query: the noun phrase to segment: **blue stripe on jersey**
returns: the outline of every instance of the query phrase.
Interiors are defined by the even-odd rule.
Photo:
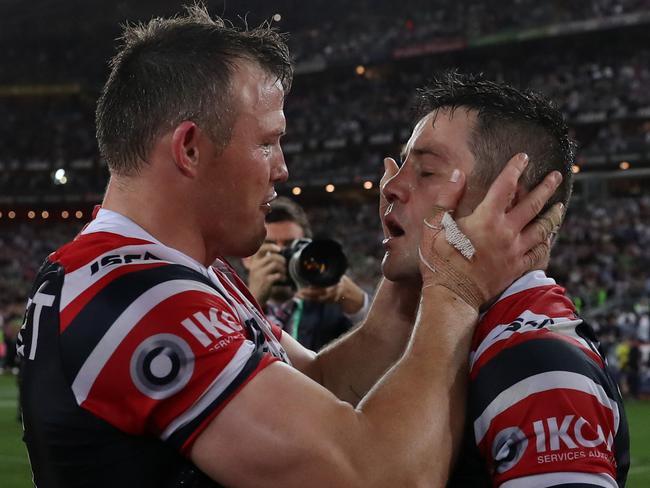
[[[511,347],[505,347],[500,351],[481,368],[471,384],[470,413],[472,420],[478,418],[488,405],[501,393],[520,381],[535,375],[551,371],[566,371],[584,375],[603,387],[609,397],[613,398],[602,368],[579,347],[561,340],[546,338],[528,340]]]
[[[173,264],[132,272],[117,278],[107,285],[85,305],[60,336],[60,343],[66,359],[65,363],[66,375],[71,380],[75,378],[88,357],[115,321],[131,303],[151,288],[161,283],[173,280],[186,279],[198,281],[209,286],[222,296],[224,295],[205,277],[199,273],[185,266]]]

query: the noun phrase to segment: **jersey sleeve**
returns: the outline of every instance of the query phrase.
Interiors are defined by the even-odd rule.
[[[66,371],[76,400],[80,406],[128,434],[157,436],[186,455],[198,435],[250,379],[277,359],[265,351],[263,338],[241,321],[227,301],[206,284],[180,276],[162,279],[166,269],[158,268],[140,272],[138,281],[122,277],[122,283],[112,283],[94,297],[63,331],[60,337]]]
[[[473,358],[470,377],[469,412],[476,444],[496,486],[509,488],[539,486],[580,486],[617,487],[614,441],[621,420],[618,405],[614,398],[599,355],[579,336],[557,333],[563,329],[575,329],[580,320],[550,320],[551,324],[522,320],[508,324],[486,339],[479,349],[480,355]]]

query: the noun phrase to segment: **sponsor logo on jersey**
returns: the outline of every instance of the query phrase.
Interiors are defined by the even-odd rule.
[[[511,332],[536,330],[554,324],[555,320],[545,315],[537,314],[527,309],[521,316],[517,318],[508,325],[504,330]]]
[[[536,460],[538,464],[557,463],[570,463],[589,458],[595,458],[600,459],[615,467],[617,463],[612,450],[613,434],[604,430],[600,424],[593,425],[583,417],[577,417],[573,415],[567,415],[562,418],[552,417],[534,421],[533,426],[537,456]]]
[[[144,340],[136,349],[131,358],[130,365],[130,373],[133,382],[140,392],[149,397],[156,400],[166,399],[179,391],[190,381],[194,368],[194,354],[186,341],[176,335],[164,333],[152,336]]]
[[[514,467],[521,459],[528,445],[528,439],[522,430],[517,427],[510,427],[500,431],[495,437],[492,446],[492,456],[496,463],[496,469],[498,473],[502,473]]]
[[[235,317],[231,314],[227,312],[213,307],[206,312],[199,311],[181,321],[181,325],[193,335],[204,347],[211,348],[219,348],[227,346],[233,339],[233,334],[242,332],[243,329]]]
[[[109,266],[120,264],[129,264],[136,261],[161,260],[157,257],[148,251],[143,254],[131,254],[123,255],[115,254],[107,255],[98,260],[93,262],[90,267],[91,271],[91,276],[98,272],[99,270]]]
[[[594,448],[603,445],[610,453],[613,442],[613,436],[611,432],[605,433],[601,425],[592,426],[587,420],[582,417],[575,418],[575,415],[567,415],[559,421],[557,417],[550,417],[544,420],[538,420],[533,422],[533,427],[536,438],[536,449],[539,454],[548,451],[559,451],[563,446],[569,449],[576,449],[580,446],[587,448]]]
[[[538,464],[573,462],[589,458],[599,458],[616,467],[616,461],[612,452],[613,436],[611,432],[606,432],[598,423],[594,426],[584,418],[573,415],[567,415],[562,418],[552,417],[534,421],[532,425],[535,442],[536,460]],[[497,433],[492,443],[492,457],[495,462],[496,472],[502,473],[514,467],[522,458],[529,444],[528,436],[518,427],[513,426],[504,429]]]

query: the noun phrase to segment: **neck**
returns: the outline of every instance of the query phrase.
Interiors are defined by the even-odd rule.
[[[208,251],[205,241],[202,237],[198,223],[192,220],[188,202],[182,199],[183,192],[176,191],[167,184],[159,184],[149,175],[144,174],[130,177],[112,175],[102,203],[102,208],[117,212],[133,221],[159,241],[168,246],[178,250],[208,267],[215,260]],[[161,192],[159,188],[167,188],[167,192]]]

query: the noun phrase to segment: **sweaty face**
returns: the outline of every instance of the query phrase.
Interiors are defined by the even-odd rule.
[[[439,203],[441,196],[450,183],[451,175],[456,168],[469,176],[474,166],[474,157],[469,147],[468,142],[475,119],[475,114],[459,107],[453,113],[442,109],[431,113],[418,122],[405,148],[403,162],[398,173],[385,184],[382,191],[389,203],[388,209],[382,218],[389,234],[388,238],[384,241],[385,251],[382,267],[384,276],[393,281],[420,281],[418,249],[424,219],[432,215],[432,208]],[[456,216],[468,213],[472,210],[464,207],[464,197],[455,214]]]
[[[283,112],[284,92],[281,82],[253,63],[243,61],[237,63],[231,82],[233,101],[232,108],[236,113],[230,141],[223,151],[215,151],[213,159],[206,164],[202,174],[201,195],[204,228],[208,229],[210,242],[215,243],[216,254],[232,256],[247,256],[253,254],[263,242],[266,233],[264,222],[265,217],[270,211],[270,203],[276,196],[274,185],[287,179],[288,174],[280,144],[280,140],[285,131],[285,117]]]

